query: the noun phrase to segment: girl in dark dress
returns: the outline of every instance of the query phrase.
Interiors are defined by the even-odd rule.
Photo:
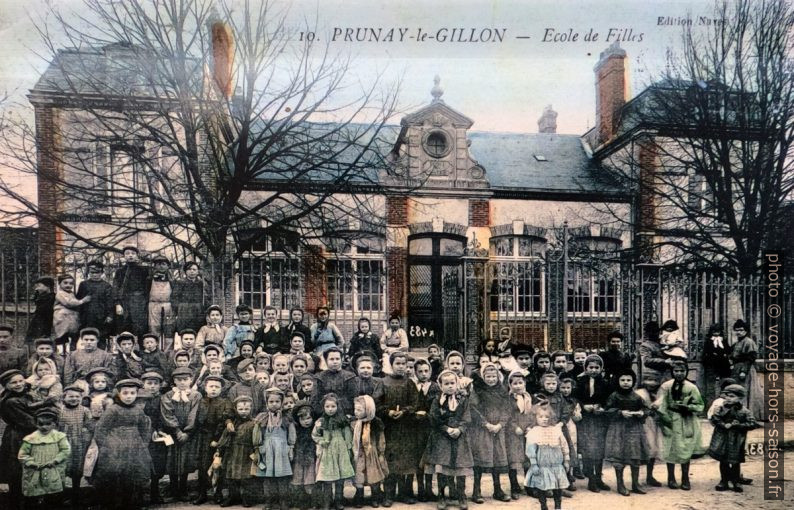
[[[509,476],[511,492],[511,499],[516,500],[520,497],[521,489],[518,479],[519,470],[524,474],[526,465],[525,444],[525,436],[527,432],[534,424],[534,416],[531,412],[532,406],[532,398],[526,390],[526,381],[524,375],[521,371],[515,370],[508,375],[509,400],[510,418],[505,432],[506,446],[509,468]]]
[[[418,497],[419,501],[430,501],[434,499],[432,488],[433,475],[425,472],[425,453],[430,432],[429,413],[433,401],[441,393],[437,383],[432,380],[432,366],[426,359],[417,359],[414,368],[415,374],[417,379],[415,383],[418,394],[416,412],[413,417],[417,451],[421,460],[418,467],[417,473]]]
[[[314,427],[314,420],[312,416],[312,406],[306,399],[296,403],[293,409],[293,415],[295,423],[296,437],[295,449],[292,466],[293,474],[291,485],[295,488],[298,506],[301,510],[305,510],[313,506],[312,501],[312,493],[316,478],[316,446],[312,438],[312,431]]]
[[[375,355],[377,360],[382,360],[382,351],[379,337],[372,332],[370,320],[366,318],[360,318],[358,322],[358,329],[349,342],[347,353],[347,357],[352,361],[359,352],[368,351]]]
[[[642,397],[633,390],[637,377],[631,369],[623,369],[615,374],[616,390],[607,400],[605,407],[609,416],[609,423],[606,436],[606,444],[605,451],[606,459],[613,464],[617,482],[617,491],[624,496],[629,496],[629,490],[625,487],[623,477],[625,465],[630,465],[632,484],[631,492],[638,494],[646,494],[639,486],[639,468],[641,464],[647,464],[649,457],[649,448],[645,432],[645,419],[649,412]]]
[[[6,425],[0,444],[0,482],[8,483],[9,487],[8,500],[8,508],[22,507],[22,467],[17,457],[20,448],[24,437],[36,430],[36,424],[34,416],[30,412],[29,407],[33,400],[22,372],[13,368],[0,374],[0,383],[5,389],[0,398],[0,416]]]
[[[611,489],[602,481],[602,474],[605,444],[604,440],[607,427],[607,422],[604,414],[606,401],[611,392],[608,383],[602,378],[603,362],[600,356],[593,354],[588,356],[585,362],[585,372],[577,377],[575,395],[582,407],[583,416],[577,431],[578,450],[582,457],[582,467],[585,475],[588,479],[588,490],[595,492]]]
[[[218,444],[218,450],[222,459],[224,488],[228,490],[227,496],[222,500],[221,507],[228,507],[242,500],[243,505],[247,507],[251,505],[252,474],[254,467],[251,456],[254,451],[253,432],[256,425],[251,415],[253,400],[249,395],[240,395],[234,400],[235,412],[235,417],[231,425],[225,429]]]
[[[714,427],[713,433],[708,451],[709,455],[720,463],[721,480],[714,490],[721,491],[728,490],[731,483],[734,492],[743,492],[740,479],[740,464],[745,461],[745,448],[747,431],[759,426],[752,415],[752,413],[742,402],[746,395],[746,390],[742,385],[734,384],[727,386],[722,393],[724,401],[721,407],[714,413],[710,419]]]
[[[438,477],[438,494],[437,509],[444,510],[448,506],[444,492],[445,487],[449,486],[450,498],[457,497],[459,509],[464,510],[468,508],[465,492],[465,478],[473,474],[473,458],[467,432],[472,420],[467,397],[459,393],[458,376],[450,370],[444,370],[439,375],[438,381],[441,391],[439,397],[433,400],[430,412],[431,435],[428,441],[426,456],[426,473],[435,473]]]
[[[92,484],[99,489],[102,508],[122,508],[137,509],[142,506],[141,496],[147,487],[151,476],[152,466],[148,449],[140,447],[149,441],[151,434],[150,420],[144,413],[142,406],[136,404],[138,392],[142,385],[138,379],[124,379],[116,383],[113,403],[102,415],[97,425],[94,436],[98,449],[98,456],[92,477]]]
[[[383,402],[379,409],[379,414],[385,426],[386,446],[386,458],[388,462],[389,474],[385,483],[387,501],[394,500],[397,490],[402,501],[407,504],[415,503],[413,492],[413,476],[420,461],[413,446],[415,439],[415,432],[411,418],[415,412],[418,396],[415,384],[405,375],[407,360],[406,353],[398,351],[391,354],[389,359],[393,372],[383,380],[385,393]]]
[[[510,407],[507,388],[499,381],[500,371],[495,363],[481,361],[480,375],[474,379],[471,409],[473,423],[470,432],[472,451],[474,459],[474,484],[472,501],[479,504],[484,501],[481,495],[481,477],[484,472],[490,472],[493,478],[494,490],[493,496],[495,500],[505,502],[510,500],[501,487],[500,474],[508,470],[508,461],[505,443],[505,429],[510,417]]]

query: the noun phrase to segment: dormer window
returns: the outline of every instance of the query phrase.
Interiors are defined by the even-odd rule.
[[[450,151],[451,145],[446,134],[442,131],[437,130],[431,132],[426,136],[423,144],[425,152],[430,156],[434,158],[441,158],[447,155]]]

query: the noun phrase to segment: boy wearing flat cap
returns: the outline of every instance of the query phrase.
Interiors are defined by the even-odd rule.
[[[83,327],[97,328],[100,348],[105,349],[108,336],[110,335],[114,315],[113,288],[104,278],[104,263],[100,260],[95,260],[88,263],[87,270],[87,279],[81,282],[75,295],[79,299],[91,295],[91,300],[80,307],[80,322]]]
[[[118,347],[118,351],[112,360],[111,367],[116,376],[116,380],[127,379],[139,379],[144,372],[143,360],[135,350],[136,342],[136,337],[131,333],[127,332],[123,332],[116,337],[116,342]]]
[[[198,451],[198,495],[193,504],[201,504],[207,501],[207,490],[210,484],[207,473],[213,461],[214,455],[223,432],[233,423],[234,411],[230,400],[222,396],[222,391],[226,381],[220,376],[210,375],[205,377],[203,387],[205,396],[201,400],[198,415],[197,439]],[[220,502],[221,491],[216,488],[216,502]]]
[[[113,355],[109,352],[98,348],[100,333],[98,329],[90,327],[81,329],[78,344],[78,350],[71,352],[66,359],[64,369],[64,380],[65,384],[71,384],[81,379],[85,378],[89,371],[95,368],[102,367],[109,367],[113,360]]]
[[[720,463],[720,481],[714,490],[723,491],[731,489],[736,492],[743,492],[740,479],[740,464],[745,461],[745,448],[747,431],[759,427],[751,412],[743,403],[747,391],[741,384],[730,384],[723,389],[722,393],[723,403],[709,419],[715,427],[707,453]]]
[[[14,345],[13,338],[13,327],[6,325],[0,325],[0,373],[13,369],[25,370],[27,363],[27,356],[25,350]]]
[[[187,476],[197,469],[197,443],[196,439],[198,410],[202,399],[201,394],[191,388],[193,373],[188,367],[180,367],[173,370],[171,376],[175,386],[161,398],[161,414],[165,429],[175,440],[175,444],[170,447],[167,462],[172,495],[181,501],[187,501],[188,492],[187,485]]]
[[[42,337],[34,340],[34,346],[35,352],[28,360],[26,371],[27,376],[33,375],[33,367],[43,358],[50,359],[56,366],[58,378],[63,378],[65,373],[65,358],[55,352],[55,341],[48,337]]]
[[[139,264],[139,250],[133,246],[126,246],[122,249],[124,264],[114,274],[113,284],[116,322],[116,332],[130,331],[137,337],[147,332],[148,308],[149,272],[147,268]]]

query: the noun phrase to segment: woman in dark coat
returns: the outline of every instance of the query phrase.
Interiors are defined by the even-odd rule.
[[[0,482],[8,483],[9,487],[8,501],[10,502],[9,508],[22,507],[22,467],[17,457],[24,437],[36,430],[36,420],[28,408],[33,402],[33,398],[29,393],[29,386],[25,381],[24,374],[19,370],[13,369],[0,373],[0,385],[4,386],[4,391],[0,398],[0,417],[6,425],[0,444]]]
[[[420,460],[417,456],[414,442],[416,441],[412,418],[416,410],[418,393],[415,384],[405,374],[407,363],[407,354],[403,352],[394,352],[389,358],[393,373],[383,379],[384,391],[383,403],[379,406],[378,413],[385,426],[386,448],[386,457],[390,473],[385,482],[387,500],[393,500],[398,486],[400,499],[405,503],[410,504],[416,503],[413,493],[413,477]]]
[[[472,501],[479,504],[484,501],[481,495],[481,477],[484,472],[491,472],[494,484],[493,499],[504,502],[511,500],[501,488],[500,474],[508,470],[508,461],[505,441],[506,427],[510,417],[510,406],[507,388],[499,380],[500,371],[496,363],[486,362],[481,365],[480,374],[474,378],[471,404],[472,426],[470,430],[471,443],[474,462],[474,484]]]
[[[141,496],[148,487],[152,469],[151,459],[148,449],[142,446],[149,443],[151,435],[150,419],[144,414],[143,407],[136,403],[137,390],[131,400],[126,396],[133,393],[121,391],[130,388],[140,389],[141,383],[135,379],[124,379],[115,384],[116,392],[112,405],[105,410],[96,427],[94,437],[99,451],[92,477],[92,484],[104,493],[102,500],[106,503],[102,508],[141,508]]]
[[[47,276],[38,278],[34,283],[34,293],[33,298],[35,309],[30,319],[28,328],[25,339],[27,344],[32,348],[34,339],[45,337],[50,337],[52,334],[53,318],[55,299],[55,282],[54,278]]]
[[[719,391],[721,380],[731,376],[731,349],[725,336],[722,328],[719,324],[715,324],[710,327],[706,338],[703,345],[702,363],[704,370],[704,400],[707,406],[710,405],[711,401],[719,395]]]
[[[582,457],[583,471],[588,480],[588,489],[594,492],[611,489],[602,481],[603,460],[605,455],[605,436],[607,428],[607,418],[604,413],[607,400],[611,392],[609,385],[602,376],[603,362],[598,355],[590,354],[585,361],[585,372],[576,378],[576,396],[582,407],[582,418],[577,427],[577,435],[578,451]]]
[[[650,450],[645,433],[644,423],[649,411],[645,406],[644,399],[633,390],[636,380],[636,374],[630,369],[624,369],[614,374],[613,380],[617,390],[608,397],[605,407],[607,411],[609,423],[606,438],[605,457],[614,467],[618,486],[617,490],[621,495],[628,496],[629,492],[624,485],[623,476],[625,465],[630,465],[632,485],[631,493],[646,494],[639,486],[639,465],[648,463]]]
[[[110,335],[114,317],[113,296],[113,287],[103,279],[104,265],[102,261],[97,260],[89,263],[87,269],[88,275],[87,279],[81,282],[76,293],[76,298],[81,299],[90,294],[92,300],[80,306],[80,322],[81,328],[91,327],[99,330],[99,348],[105,349],[108,336]]]
[[[182,266],[186,278],[174,281],[174,289],[171,298],[175,320],[175,331],[181,331],[188,328],[198,332],[205,324],[205,311],[209,303],[204,280],[201,275],[199,266],[197,262],[191,261]]]

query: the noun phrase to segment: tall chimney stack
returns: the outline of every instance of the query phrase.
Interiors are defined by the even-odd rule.
[[[211,26],[212,42],[213,78],[221,94],[227,99],[231,98],[233,90],[233,74],[234,44],[234,38],[230,27],[225,23],[221,21],[214,21]]]
[[[627,102],[629,93],[627,65],[626,66],[627,55],[625,50],[620,47],[617,41],[600,54],[600,58],[594,69],[596,77],[596,120],[599,144],[605,143],[616,134],[619,110]]]
[[[552,105],[547,105],[544,109],[542,115],[538,121],[538,133],[556,133],[557,125],[556,120],[558,113],[552,109]]]

